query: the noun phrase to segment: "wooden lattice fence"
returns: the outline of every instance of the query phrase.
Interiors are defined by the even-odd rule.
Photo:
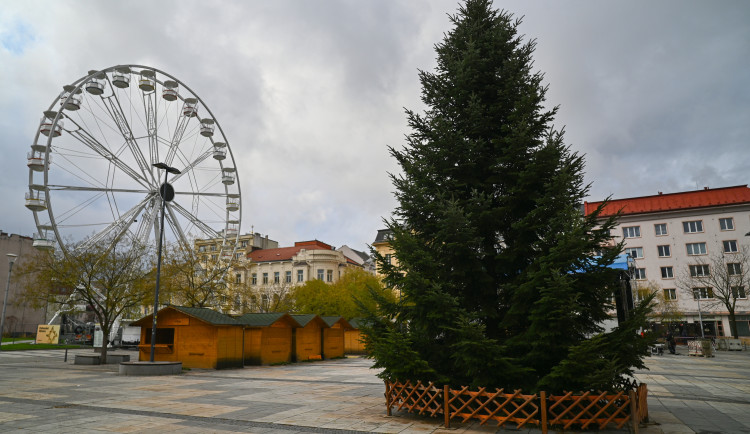
[[[530,425],[539,427],[545,434],[549,427],[585,429],[589,428],[604,429],[610,425],[620,428],[629,422],[637,434],[640,422],[648,421],[647,388],[644,383],[631,392],[567,393],[563,395],[548,395],[542,391],[537,394],[525,395],[519,389],[511,392],[500,389],[490,390],[486,388],[471,390],[467,387],[452,389],[448,386],[438,386],[433,383],[392,382],[385,381],[387,414],[391,415],[392,409],[434,417],[443,416],[446,428],[450,426],[450,419],[460,419],[463,423],[475,418],[482,425],[491,420],[499,427],[508,424],[512,427],[519,428]]]

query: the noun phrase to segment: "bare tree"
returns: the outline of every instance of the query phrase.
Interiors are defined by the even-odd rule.
[[[23,271],[29,278],[29,283],[25,289],[28,299],[37,304],[47,303],[60,305],[62,309],[71,311],[82,305],[88,307],[94,314],[101,327],[103,335],[101,358],[105,364],[110,333],[116,320],[126,313],[130,313],[142,304],[144,299],[151,290],[152,256],[146,246],[141,246],[129,240],[122,239],[115,242],[105,240],[95,243],[80,242],[67,245],[67,254],[53,253],[39,255],[37,260],[27,264]]]
[[[678,323],[684,319],[684,312],[680,310],[676,298],[676,294],[673,293],[674,289],[664,289],[656,282],[650,280],[645,283],[638,283],[636,289],[636,294],[639,300],[646,298],[649,295],[655,293],[653,310],[650,317],[657,320],[663,324],[671,325],[674,323]]]
[[[228,287],[224,279],[231,265],[231,261],[226,261],[216,255],[216,258],[196,252],[193,248],[175,243],[167,246],[164,255],[161,280],[165,294],[165,300],[170,300],[171,303],[191,307],[217,307],[225,303],[229,296]]]
[[[678,283],[681,289],[692,296],[708,309],[722,307],[727,310],[730,324],[730,331],[734,339],[738,337],[737,325],[735,312],[737,301],[746,298],[748,288],[750,284],[750,256],[746,247],[739,248],[735,245],[725,246],[725,250],[734,251],[730,253],[724,253],[696,258],[685,270],[681,270],[678,279]]]
[[[291,294],[292,284],[280,283],[275,284],[260,286],[252,290],[251,298],[255,304],[254,312],[284,312],[291,311],[294,304],[291,298]]]

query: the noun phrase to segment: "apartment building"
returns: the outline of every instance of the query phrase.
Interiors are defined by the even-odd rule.
[[[30,237],[14,234],[10,234],[0,231],[0,282],[2,282],[2,289],[0,293],[0,303],[6,303],[5,321],[3,333],[9,335],[35,334],[38,325],[47,323],[47,309],[38,309],[31,306],[23,297],[24,287],[28,282],[27,278],[21,275],[20,271],[26,261],[33,261],[40,252],[33,245],[34,240]],[[8,285],[8,275],[10,271],[10,266],[7,254],[17,255],[13,266],[12,273],[13,278]],[[7,301],[4,296],[7,289]]]
[[[341,251],[337,251],[330,245],[317,240],[297,242],[293,246],[258,250],[248,253],[245,265],[245,270],[249,284],[253,287],[289,287],[301,284],[309,280],[317,279],[329,283],[336,283],[348,267],[361,267],[361,265],[349,258]]]
[[[250,252],[260,249],[267,249],[278,248],[278,242],[270,239],[267,235],[265,237],[258,233],[247,233],[239,236],[237,243],[237,247],[234,254],[234,260],[238,260],[242,261]],[[207,263],[214,262],[220,259],[231,259],[229,258],[220,258],[222,247],[223,238],[217,238],[213,239],[198,239],[193,242],[197,251],[201,262]]]
[[[375,274],[375,267],[374,260],[367,252],[360,251],[353,249],[346,245],[344,245],[336,249],[336,250],[340,251],[349,259],[355,262],[359,265],[362,266],[365,271]]]
[[[671,303],[683,322],[700,324],[700,317],[703,321],[703,328],[706,335],[724,336],[731,335],[727,308],[719,302],[712,274],[725,273],[730,278],[750,273],[743,259],[743,252],[750,252],[750,187],[741,186],[699,190],[611,200],[602,211],[602,219],[621,212],[621,216],[613,233],[615,241],[624,240],[625,251],[631,258],[631,278],[635,283],[634,294],[638,294],[638,289],[655,287],[662,293],[665,303]],[[739,336],[750,336],[750,303],[747,298],[748,288],[738,283],[730,292],[736,300],[735,311]],[[603,202],[584,202],[584,211],[588,216]]]
[[[372,246],[378,254],[384,257],[387,263],[397,265],[398,263],[395,257],[395,252],[390,243],[394,233],[389,229],[379,229],[372,244]],[[383,278],[383,275],[379,267],[376,267],[376,275]]]

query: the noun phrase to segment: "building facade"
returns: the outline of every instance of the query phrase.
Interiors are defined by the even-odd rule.
[[[41,253],[33,245],[33,238],[15,234],[10,234],[0,231],[0,279],[2,286],[0,292],[0,300],[4,300],[6,288],[8,291],[8,297],[6,301],[6,311],[3,334],[10,335],[35,334],[38,324],[47,324],[47,309],[34,309],[22,298],[25,282],[19,272],[25,262],[34,260],[35,256]],[[7,254],[18,254],[13,267],[10,285],[7,289],[6,287],[8,281],[9,265]]]
[[[365,271],[375,274],[375,268],[374,259],[368,254],[364,252],[353,249],[346,245],[344,245],[335,250],[341,251],[348,259],[350,259],[355,262],[359,265],[362,266]]]
[[[255,250],[262,249],[278,248],[278,242],[270,239],[267,235],[265,237],[258,233],[249,233],[239,236],[237,247],[234,254],[234,260],[244,260],[247,254]],[[220,258],[221,246],[222,238],[214,239],[198,239],[194,242],[196,251],[197,251],[201,261],[204,263],[214,262],[220,259],[231,259],[229,258]]]
[[[248,253],[245,261],[237,269],[243,272],[244,285],[255,298],[254,302],[259,309],[264,312],[266,306],[274,307],[273,300],[288,294],[293,287],[315,279],[331,284],[336,283],[349,268],[361,268],[362,266],[328,244],[317,240],[297,242],[293,246],[256,250]]]
[[[696,324],[693,331],[702,325],[705,335],[718,336],[731,336],[728,308],[719,300],[727,293],[734,302],[739,336],[750,336],[750,303],[747,298],[748,287],[745,282],[750,266],[746,260],[750,247],[750,189],[745,185],[731,187],[701,190],[610,200],[602,210],[602,218],[622,213],[612,234],[615,242],[623,241],[630,260],[631,282],[635,282],[633,292],[636,297],[644,293],[643,289],[660,291],[661,309],[670,310],[683,329],[690,323]],[[584,211],[588,216],[603,202],[585,202]],[[724,284],[727,288],[716,288]]]
[[[293,286],[315,279],[321,280],[327,283],[336,283],[347,268],[361,266],[354,261],[348,258],[340,251],[335,250],[332,246],[317,240],[310,241],[296,242],[294,246],[259,250],[249,253],[245,264],[248,280],[251,286],[264,287],[284,285]]]
[[[397,265],[398,263],[395,257],[395,252],[390,243],[393,233],[390,229],[382,229],[377,232],[376,238],[372,244],[372,246],[378,254],[384,257],[386,262],[392,264]],[[376,275],[380,277],[384,277],[379,267],[376,263]]]

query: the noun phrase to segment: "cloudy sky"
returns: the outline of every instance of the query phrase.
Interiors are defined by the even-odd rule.
[[[0,230],[30,236],[35,230],[31,212],[24,207],[24,192],[28,190],[27,155],[42,113],[65,85],[93,70],[121,64],[147,65],[172,74],[200,96],[219,121],[236,159],[243,196],[242,232],[256,231],[287,245],[299,240],[315,239],[364,250],[395,205],[387,173],[399,170],[387,151],[387,146],[402,147],[407,130],[404,108],[420,109],[418,69],[432,70],[436,62],[433,47],[451,27],[447,15],[456,11],[456,0],[302,1],[130,1],[126,2],[5,0],[0,11],[0,171]],[[518,1],[496,1],[494,5],[524,17],[520,32],[538,41],[534,66],[545,73],[549,104],[561,106],[555,125],[566,129],[566,143],[587,156],[586,179],[592,183],[590,201],[608,196],[624,197],[749,183],[750,164],[750,3],[743,1]]]

